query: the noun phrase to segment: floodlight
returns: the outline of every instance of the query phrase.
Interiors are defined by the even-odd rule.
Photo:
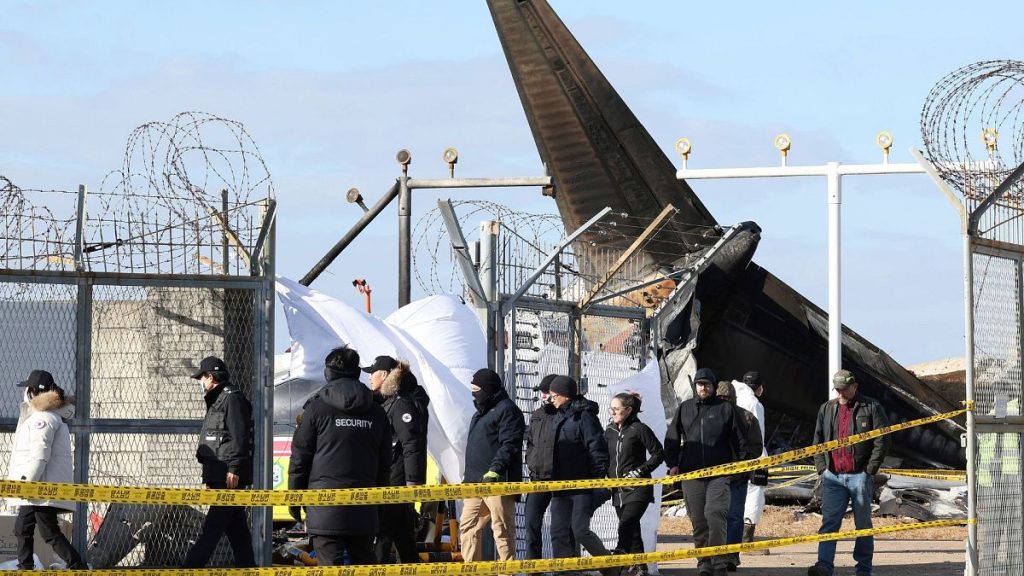
[[[365,212],[369,211],[368,207],[364,204],[363,198],[360,192],[357,187],[351,187],[346,194],[346,200],[350,203],[355,203],[359,205]]]
[[[444,150],[443,155],[443,161],[449,164],[453,164],[457,163],[458,159],[458,152],[456,148],[452,147],[449,147]]]
[[[893,138],[892,134],[888,131],[883,131],[878,133],[876,137],[876,143],[884,152],[888,153],[893,144]]]
[[[791,146],[791,139],[789,135],[785,133],[781,133],[776,136],[774,140],[774,147],[785,155],[790,150]]]
[[[692,149],[691,143],[686,137],[680,138],[675,142],[675,150],[681,155],[685,157],[689,155]]]
[[[404,169],[408,167],[411,162],[411,152],[408,150],[403,148],[398,151],[396,155],[396,160]]]
[[[982,131],[981,139],[990,153],[994,152],[998,139],[998,131],[993,128],[987,128]]]

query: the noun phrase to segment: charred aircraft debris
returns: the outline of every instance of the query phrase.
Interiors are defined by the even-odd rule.
[[[662,246],[651,243],[645,253],[653,275],[682,270],[706,255],[711,263],[700,271],[694,286],[681,284],[657,314],[655,340],[668,405],[690,395],[689,378],[698,365],[713,367],[722,378],[740,378],[746,370],[759,369],[767,385],[762,401],[768,411],[768,436],[772,447],[779,448],[808,443],[818,406],[826,399],[828,317],[824,311],[752,260],[760,238],[760,228],[751,221],[734,226],[731,239],[714,252],[710,249],[723,238],[723,230],[688,184],[675,178],[675,167],[545,0],[488,0],[488,5],[540,155],[553,179],[557,207],[567,230],[574,230],[607,205],[639,222],[651,220],[669,203],[681,211],[661,237],[671,239]],[[882,401],[891,422],[901,422],[958,408],[864,338],[844,326],[843,366],[855,372],[863,392]],[[895,454],[912,464],[962,468],[965,463],[958,423],[948,422],[899,432],[894,439]],[[625,248],[634,238],[625,233],[622,237],[596,236],[587,240],[601,248]]]

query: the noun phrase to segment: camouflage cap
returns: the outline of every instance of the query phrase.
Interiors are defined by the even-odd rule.
[[[834,389],[839,390],[843,390],[856,383],[855,377],[849,370],[841,369],[834,374],[832,381]]]

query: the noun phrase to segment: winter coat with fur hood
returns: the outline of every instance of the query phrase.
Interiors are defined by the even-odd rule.
[[[66,421],[74,416],[74,397],[62,397],[57,391],[52,390],[35,395],[30,399],[26,396],[20,407],[19,421],[15,432],[8,473],[8,479],[46,482],[73,483],[73,455],[71,447],[70,434]],[[25,500],[12,498],[9,502],[13,505],[49,506],[71,511],[76,508],[72,502],[49,500]]]
[[[407,362],[400,362],[398,366],[389,372],[375,397],[384,409],[390,423],[392,451],[390,479],[390,484],[394,486],[404,486],[408,484],[426,484],[427,454],[427,434],[429,418],[428,408],[429,398],[424,388],[419,385]]]

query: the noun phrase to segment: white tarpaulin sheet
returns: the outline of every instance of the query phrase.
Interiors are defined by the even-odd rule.
[[[432,296],[409,304],[382,321],[339,300],[278,276],[277,293],[283,306],[291,341],[291,376],[316,381],[324,381],[323,360],[332,349],[344,345],[358,350],[363,365],[369,365],[377,355],[386,355],[406,360],[430,398],[429,410],[428,451],[450,483],[461,482],[470,416],[474,411],[469,385],[473,371],[487,366],[486,339],[475,313],[454,296]]]

